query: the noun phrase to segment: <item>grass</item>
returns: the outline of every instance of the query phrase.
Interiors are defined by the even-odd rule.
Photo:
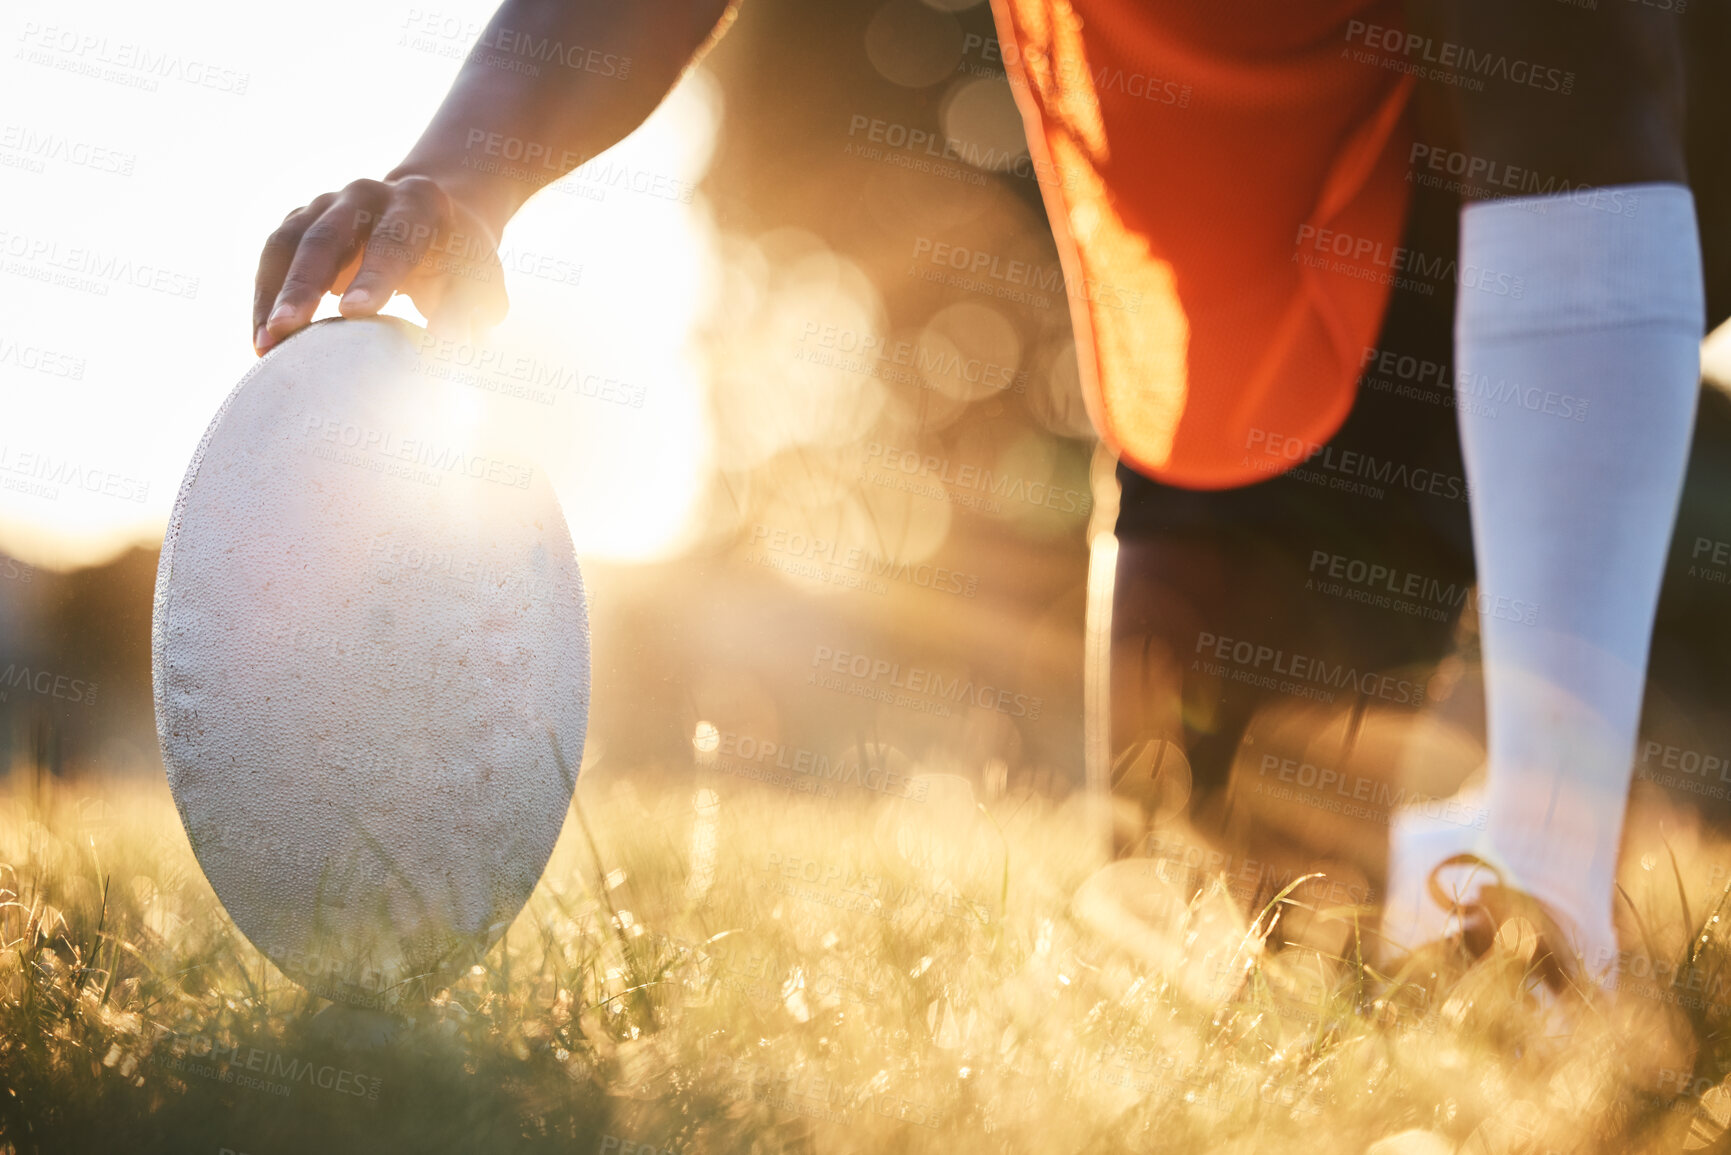
[[[1641,860],[1629,882],[1646,954],[1673,968],[1557,1038],[1556,1020],[1524,994],[1518,948],[1416,980],[1382,975],[1359,958],[1358,909],[1304,910],[1315,947],[1273,949],[1304,888],[1259,911],[1242,911],[1221,881],[1177,876],[1135,859],[1100,870],[1075,806],[1012,793],[979,805],[962,779],[934,777],[923,801],[823,799],[734,783],[656,788],[586,773],[578,809],[532,901],[481,967],[389,1018],[331,1009],[284,978],[235,930],[198,869],[163,785],[18,783],[0,799],[0,1146],[7,1152],[790,1152],[1373,1152],[1377,1155],[1575,1151],[1662,1152],[1720,1147],[1731,1096],[1718,1082],[1731,1067],[1724,985],[1726,898],[1700,885],[1698,847],[1678,862]]]

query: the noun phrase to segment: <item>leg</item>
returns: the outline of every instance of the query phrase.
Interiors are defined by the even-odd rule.
[[[1210,673],[1204,665],[1230,666],[1205,639],[1230,638],[1322,660],[1331,670],[1426,671],[1451,650],[1459,601],[1438,591],[1434,617],[1346,595],[1388,592],[1366,577],[1327,593],[1329,562],[1345,562],[1423,579],[1435,591],[1464,589],[1472,580],[1470,530],[1463,502],[1394,486],[1372,499],[1286,476],[1233,491],[1197,492],[1163,486],[1120,466],[1121,498],[1115,524],[1118,546],[1111,624],[1111,749],[1122,818],[1135,818],[1125,803],[1157,795],[1163,804],[1184,784],[1128,781],[1146,744],[1166,740],[1181,746],[1189,765],[1190,820],[1211,837],[1235,839],[1251,832],[1222,826],[1248,813],[1232,790],[1232,764],[1245,758],[1243,738],[1258,713],[1314,706],[1317,718],[1351,706],[1350,691],[1331,686],[1336,699],[1328,705]],[[1404,376],[1370,370],[1382,387],[1362,386],[1349,419],[1329,444],[1334,454],[1368,454],[1453,478],[1463,471],[1448,388],[1453,297],[1445,280],[1434,294],[1401,289],[1392,293],[1377,344],[1365,363],[1399,365]],[[1446,261],[1453,256],[1459,206],[1450,195],[1417,185],[1402,246]],[[1118,851],[1129,850],[1146,830],[1130,821],[1119,827]],[[1254,859],[1266,857],[1260,844],[1243,852]],[[1286,806],[1300,823],[1311,811]],[[1390,702],[1372,698],[1366,705],[1388,710]]]
[[[1486,848],[1520,886],[1558,911],[1595,972],[1614,960],[1611,898],[1658,589],[1682,482],[1694,414],[1703,313],[1700,259],[1691,194],[1684,181],[1681,25],[1671,12],[1618,3],[1592,10],[1507,4],[1505,0],[1424,0],[1414,11],[1415,30],[1509,64],[1476,88],[1455,82],[1446,88],[1461,151],[1494,176],[1469,191],[1462,213],[1456,383],[1478,566],[1489,744]],[[1514,80],[1535,70],[1564,79],[1554,88]]]

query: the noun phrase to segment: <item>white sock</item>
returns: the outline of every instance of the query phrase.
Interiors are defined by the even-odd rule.
[[[1602,191],[1475,203],[1462,210],[1456,387],[1477,561],[1488,718],[1487,823],[1483,845],[1511,872],[1508,881],[1546,902],[1573,924],[1592,967],[1617,948],[1612,919],[1615,874],[1659,587],[1677,509],[1695,414],[1704,313],[1702,272],[1692,193],[1680,184],[1647,184]]]

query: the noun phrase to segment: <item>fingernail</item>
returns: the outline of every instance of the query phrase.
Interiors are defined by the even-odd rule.
[[[255,350],[262,353],[269,347],[270,339],[266,326],[262,325],[256,330],[254,341]]]
[[[295,310],[293,306],[288,304],[281,304],[276,307],[270,315],[266,325],[275,325],[281,322],[292,320],[295,315]]]
[[[353,307],[358,308],[365,308],[372,304],[373,298],[372,293],[365,289],[352,289],[339,301],[339,308],[344,309]]]

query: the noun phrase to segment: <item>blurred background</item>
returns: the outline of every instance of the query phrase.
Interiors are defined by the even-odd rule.
[[[1318,1025],[1246,1005],[1239,1052],[1210,1004],[1191,1026],[1095,941],[1175,973],[1192,966],[1153,933],[1217,877],[1231,895],[1181,926],[1203,976],[1240,955],[1250,911],[1313,868],[1326,871],[1295,892],[1313,910],[1375,901],[1391,804],[1446,795],[1483,757],[1472,599],[1450,585],[1451,653],[1399,675],[1427,688],[1422,706],[1270,696],[1195,781],[1167,718],[1122,730],[1114,764],[1118,850],[1165,860],[1100,864],[1072,835],[1084,774],[1084,627],[1090,542],[1111,525],[1118,490],[1083,412],[1065,289],[985,0],[745,0],[734,28],[636,135],[532,199],[503,238],[511,316],[482,346],[438,345],[428,363],[473,392],[475,421],[541,463],[560,495],[589,587],[595,681],[583,772],[602,846],[567,844],[543,878],[542,909],[599,964],[575,993],[638,1041],[617,991],[644,989],[583,902],[627,901],[645,952],[671,933],[706,943],[747,927],[700,987],[725,993],[656,1045],[710,1058],[724,1035],[771,1073],[845,1060],[839,1083],[947,1105],[975,1141],[1002,1146],[1016,1125],[1044,1146],[1123,1145],[1131,1097],[1152,1104],[1139,1126],[1162,1149],[1182,1144],[1164,1099],[1095,1075],[1103,1056],[1174,1056],[1187,1105],[1327,1071],[1346,1103],[1404,1126],[1436,1109],[1429,1067],[1403,1100],[1358,1061],[1289,1063],[1321,1045]],[[265,1031],[234,974],[206,967],[227,939],[167,812],[152,715],[149,619],[162,533],[187,463],[218,406],[251,365],[251,285],[261,245],[285,214],[322,192],[389,170],[415,141],[492,11],[490,0],[297,4],[291,11],[198,1],[12,0],[0,21],[0,765],[19,783],[71,782],[76,837],[10,823],[74,925],[159,927],[114,1005],[172,1006],[190,1031]],[[1681,880],[1656,869],[1695,810],[1709,836],[1731,825],[1731,332],[1709,338],[1696,442],[1659,614],[1637,777],[1625,878],[1645,910],[1682,898],[1681,943],[1696,931]],[[478,1013],[443,1082],[413,1065],[438,1047],[397,1047],[383,1127],[409,1119],[455,1144],[481,1087],[529,1102],[534,1069],[568,1095],[567,1069],[468,1061],[532,1035]],[[1397,634],[1410,619],[1274,569],[1210,591],[1273,590],[1267,604],[1239,606],[1272,646],[1345,620]],[[301,1099],[235,1127],[194,1093],[158,1129],[258,1151],[279,1118],[323,1128],[331,1112]],[[1503,1110],[1516,1089],[1477,1051],[1440,1046],[1428,1019],[1403,1050],[1460,1075],[1462,1123]],[[72,1122],[107,1119],[53,1084],[111,1086],[88,1044],[46,1018],[21,1020],[74,1058],[39,1081]],[[893,912],[853,909],[854,889],[788,887],[794,865],[822,860],[849,880],[899,878]],[[1363,1003],[1313,999],[1324,955],[1297,955],[1278,997],[1345,1022]],[[639,1050],[620,1051],[621,1118],[661,1136]],[[1342,957],[1347,924],[1292,910],[1278,938]],[[762,1082],[736,1075],[691,1080],[664,1119],[722,1118],[711,1091]],[[847,1034],[810,1017],[806,971],[848,983]],[[1592,1121],[1576,1068],[1542,1085],[1563,1116]],[[862,1109],[822,1141],[886,1150]],[[84,862],[97,842],[121,871],[115,908]],[[1731,874],[1715,837],[1698,838],[1718,861],[1690,860],[1712,897]],[[467,980],[474,993],[541,981],[506,964]],[[1663,1057],[1674,1090],[1725,1070]],[[1171,712],[1204,731],[1210,704],[1188,686]],[[1364,1149],[1347,1134],[1335,1110],[1317,1117],[1334,1147]],[[741,1134],[784,1111],[785,1098],[736,1117]],[[1415,407],[1452,421],[1443,379]],[[1004,904],[977,926],[951,898]],[[1513,1038],[1496,1003],[1484,1039]],[[566,989],[515,1001],[568,1008]],[[1636,1101],[1683,1123],[1665,1096]],[[817,1150],[797,1119],[787,1142]],[[1390,395],[1407,373],[1366,384]]]
[[[478,419],[542,462],[559,491],[590,584],[596,679],[586,766],[739,790],[793,791],[867,803],[907,787],[906,768],[965,776],[984,797],[1022,788],[1061,797],[1083,783],[1083,628],[1089,531],[1108,527],[1115,490],[1083,413],[1063,281],[986,5],[978,0],[748,0],[734,29],[638,133],[531,200],[503,240],[512,315],[482,346],[439,347],[434,361],[475,394]],[[10,8],[0,141],[0,748],[7,763],[57,775],[159,775],[149,684],[149,608],[163,526],[191,452],[222,399],[253,362],[248,331],[252,274],[262,241],[286,213],[322,191],[389,170],[416,138],[492,10],[485,0],[434,6],[305,4],[286,20],[190,2],[155,9],[87,0]],[[1731,407],[1716,380],[1731,380],[1731,340],[1710,337],[1697,443],[1660,615],[1637,779],[1721,820],[1731,815]],[[1411,742],[1410,715],[1354,755],[1350,773],[1389,778],[1421,760],[1415,790],[1445,794],[1476,762],[1480,727],[1470,619],[1442,673],[1449,740]],[[1307,852],[1351,841],[1373,877],[1386,819],[1342,820],[1312,798],[1254,798],[1226,785],[1216,817],[1252,844],[1275,826]],[[1363,720],[1353,702],[1318,708],[1286,702],[1251,730],[1263,755],[1328,757]],[[1175,794],[1142,784],[1150,820],[1183,809],[1185,781]]]
[[[513,312],[484,346],[439,349],[453,377],[474,389],[486,422],[539,458],[556,482],[590,586],[596,673],[588,762],[688,774],[694,766],[767,789],[818,790],[817,765],[908,763],[1061,793],[1080,781],[1082,632],[1092,440],[1081,405],[1063,285],[985,3],[750,0],[731,34],[632,139],[537,196],[509,228],[502,251]],[[220,402],[253,362],[247,325],[257,252],[282,216],[322,191],[390,169],[419,134],[493,6],[307,3],[289,18],[200,3],[149,9],[99,2],[9,8],[9,58],[0,80],[0,498],[0,736],[10,760],[64,775],[158,775],[149,683],[149,608],[163,526],[191,453]],[[904,780],[838,772],[821,789],[867,801]],[[387,311],[418,319],[403,298]]]

